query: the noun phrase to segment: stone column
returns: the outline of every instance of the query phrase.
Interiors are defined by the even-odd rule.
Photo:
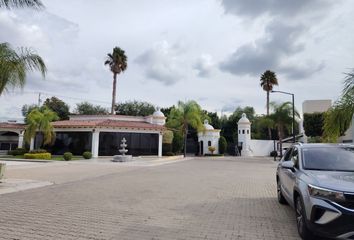
[[[31,138],[30,143],[30,150],[34,150],[34,138]]]
[[[159,133],[158,142],[158,157],[162,157],[162,137],[163,137],[162,133]]]
[[[18,144],[18,148],[22,148],[23,147],[24,133],[22,130],[19,134]]]
[[[94,129],[92,133],[92,150],[91,148],[92,155],[95,159],[96,158],[98,157],[99,147],[99,131],[96,130],[98,129]]]

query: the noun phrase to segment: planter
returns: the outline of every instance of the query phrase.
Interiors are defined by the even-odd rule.
[[[0,183],[1,181],[1,180],[4,176],[6,165],[5,163],[0,163]]]

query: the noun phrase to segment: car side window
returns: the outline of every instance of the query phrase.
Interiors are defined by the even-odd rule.
[[[291,155],[291,159],[293,162],[295,167],[298,168],[299,168],[299,158],[298,149],[296,148],[294,148]]]
[[[290,161],[291,159],[292,148],[289,148],[285,154],[283,160],[284,161]]]

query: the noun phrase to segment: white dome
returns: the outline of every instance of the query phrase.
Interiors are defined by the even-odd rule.
[[[238,124],[250,124],[250,123],[249,119],[248,119],[246,114],[244,113],[243,112],[242,116],[238,122]]]
[[[156,109],[158,110],[153,113],[153,117],[165,117],[164,114],[159,110],[161,109]]]
[[[213,126],[209,124],[208,120],[204,120],[204,126],[205,130],[214,130],[214,127]]]

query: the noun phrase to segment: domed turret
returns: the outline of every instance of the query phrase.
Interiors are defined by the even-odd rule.
[[[152,115],[152,123],[154,124],[161,125],[165,125],[166,119],[165,115],[161,112],[159,108],[157,108],[157,109]]]
[[[238,124],[250,124],[250,123],[249,119],[248,119],[246,114],[244,113],[243,112],[242,116],[238,122]]]
[[[208,120],[204,120],[204,126],[205,130],[214,130],[214,127],[213,126],[209,124]]]

